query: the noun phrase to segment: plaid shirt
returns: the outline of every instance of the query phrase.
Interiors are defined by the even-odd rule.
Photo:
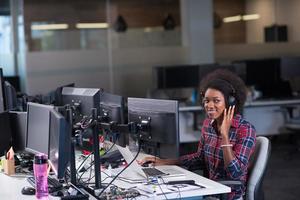
[[[187,167],[200,164],[203,160],[209,173],[209,178],[213,180],[238,180],[243,182],[243,186],[232,188],[232,192],[228,195],[228,199],[236,199],[240,197],[244,194],[246,186],[249,159],[254,150],[256,141],[256,132],[254,127],[248,122],[242,118],[242,116],[238,114],[234,116],[229,132],[230,143],[234,146],[232,148],[235,158],[231,161],[227,167],[224,166],[223,153],[221,146],[221,135],[217,133],[216,124],[210,119],[206,119],[204,120],[201,132],[202,133],[200,139],[197,152],[192,154],[187,155],[180,157],[181,164]]]

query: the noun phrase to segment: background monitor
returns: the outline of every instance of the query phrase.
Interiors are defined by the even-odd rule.
[[[49,159],[52,164],[53,170],[57,176],[58,179],[62,179],[64,177],[65,171],[68,165],[69,161],[69,157],[71,153],[70,150],[71,150],[70,145],[71,147],[71,132],[70,125],[66,120],[59,112],[54,109],[53,108],[50,112],[50,129],[49,127],[50,133],[49,131],[50,136],[49,141]]]
[[[202,78],[208,74],[208,73],[220,68],[229,70],[235,72],[235,67],[232,65],[222,65],[214,63],[213,64],[191,65],[166,66],[163,66],[155,67],[155,72],[157,84],[157,89],[161,89],[190,88],[198,88],[200,82]]]
[[[4,76],[4,81],[8,81],[15,89],[18,93],[19,92],[21,91],[20,81],[20,77],[18,76]]]
[[[289,82],[285,78],[285,74],[289,74],[288,70],[283,70],[282,66],[281,59],[275,58],[270,58],[268,59],[248,60],[236,61],[232,62],[238,67],[242,65],[245,71],[244,75],[246,76],[242,77],[245,82],[247,86],[255,86],[255,89],[262,92],[262,98],[284,98],[292,96],[292,89]],[[282,69],[284,73],[282,75]],[[288,61],[286,59],[286,64]]]
[[[18,109],[17,100],[17,94],[15,89],[9,82],[5,81],[4,84],[5,100],[6,110],[10,111],[11,110],[16,110]]]
[[[0,70],[0,112],[3,112],[5,110],[5,106],[4,93],[4,87],[3,72],[1,67]]]
[[[91,116],[92,114],[92,108],[96,108],[99,116],[100,89],[90,88],[82,88],[64,87],[62,90],[62,97],[63,105],[70,105],[73,111],[74,123],[76,123],[80,121],[84,116]]]
[[[23,151],[25,150],[26,132],[26,128],[27,122],[26,124],[27,116],[27,112],[11,111],[9,111],[11,129],[12,133],[12,140],[13,146],[15,151]]]
[[[155,70],[156,70],[157,86],[158,89],[181,88],[190,87],[197,87],[199,83],[198,79],[199,69],[199,65],[182,65],[178,66],[166,66],[156,67]]]
[[[56,106],[63,106],[63,102],[62,91],[64,87],[75,87],[75,83],[69,83],[71,84],[62,85],[64,86],[57,87],[53,94],[54,96],[53,104]]]
[[[128,98],[128,121],[131,122],[139,123],[143,120],[150,120],[150,128],[144,132],[139,133],[146,136],[141,138],[141,140],[144,144],[143,150],[147,153],[165,158],[177,158],[179,155],[179,135],[178,102],[173,100],[159,100],[155,99],[133,98]],[[148,135],[152,136],[149,139]]]
[[[7,112],[1,112],[0,115],[0,157],[4,155],[5,151],[8,151],[12,144],[12,137],[10,123],[9,117],[9,113]]]
[[[119,124],[122,124],[127,123],[127,119],[125,119],[125,101],[123,97],[118,95],[111,94],[106,92],[101,92],[100,95],[100,116],[105,120],[103,121],[108,122],[108,123],[113,121]],[[121,146],[126,146],[127,143],[128,145],[128,139],[127,134],[121,133],[111,133],[113,134],[117,134],[118,141],[116,142]]]
[[[27,108],[27,128],[26,135],[25,150],[32,153],[36,154],[39,153],[43,153],[47,155],[49,154],[49,138],[50,116],[50,112],[54,107],[49,105],[45,105],[29,102],[28,101]]]

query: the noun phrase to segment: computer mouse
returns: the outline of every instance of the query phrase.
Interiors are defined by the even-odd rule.
[[[151,161],[147,161],[141,165],[143,166],[141,167],[150,167],[148,166],[154,162]]]
[[[35,188],[27,186],[25,186],[24,188],[23,186],[21,193],[24,195],[34,195],[35,193]]]
[[[51,192],[51,196],[60,197],[64,196],[64,193],[61,191],[57,191],[52,193]]]

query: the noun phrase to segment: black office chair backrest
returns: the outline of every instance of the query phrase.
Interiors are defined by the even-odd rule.
[[[258,136],[254,152],[250,160],[249,171],[249,175],[247,184],[246,195],[246,199],[249,200],[259,200],[264,199],[264,197],[262,187],[263,180],[266,169],[270,154],[271,150],[271,145],[269,139],[265,137],[261,136]]]

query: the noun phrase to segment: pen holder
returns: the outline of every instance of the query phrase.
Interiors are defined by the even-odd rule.
[[[2,162],[3,169],[5,174],[10,175],[16,174],[15,173],[15,162],[16,161],[12,160],[3,159]]]

